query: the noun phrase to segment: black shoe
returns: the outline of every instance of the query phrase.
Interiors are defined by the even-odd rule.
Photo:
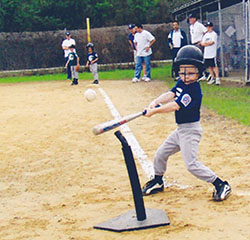
[[[78,79],[75,79],[75,85],[78,85]]]
[[[93,83],[94,84],[99,84],[98,80],[94,80]]]
[[[213,200],[216,201],[222,201],[228,198],[228,197],[231,192],[231,188],[229,184],[226,181],[222,183],[219,189],[219,190],[214,189],[213,196]]]
[[[164,189],[164,184],[162,180],[161,182],[157,181],[155,178],[149,181],[143,186],[142,193],[145,197],[145,195],[150,195],[158,192],[162,192]]]

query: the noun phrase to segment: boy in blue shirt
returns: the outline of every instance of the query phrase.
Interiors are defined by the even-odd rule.
[[[164,185],[162,178],[166,170],[167,161],[170,156],[175,153],[181,151],[187,170],[200,179],[213,184],[215,188],[213,195],[213,201],[221,201],[226,199],[229,195],[231,191],[231,188],[227,181],[222,181],[215,173],[198,160],[198,150],[199,144],[202,134],[202,129],[200,123],[200,110],[202,98],[202,92],[198,78],[202,75],[204,68],[203,56],[201,50],[194,46],[188,45],[180,49],[175,60],[175,66],[179,71],[180,78],[174,87],[168,92],[164,93],[150,103],[146,111],[145,117],[150,117],[157,113],[175,112],[175,116],[178,127],[163,143],[158,149],[155,155],[154,164],[155,177],[145,184],[142,191],[144,195],[149,195],[158,192],[163,191]],[[160,107],[155,107],[160,104],[165,104]]]
[[[99,60],[98,55],[94,50],[94,44],[92,43],[88,43],[86,47],[88,52],[86,67],[90,67],[89,68],[93,75],[94,79],[93,84],[99,84],[98,70],[98,66],[97,61]]]
[[[69,48],[70,52],[68,56],[68,61],[66,62],[65,69],[66,67],[66,70],[69,65],[71,72],[73,81],[72,79],[72,81],[71,85],[78,85],[78,79],[79,75],[77,71],[76,70],[76,66],[79,65],[79,58],[75,51],[74,52],[75,46],[76,45],[73,45],[69,46]]]

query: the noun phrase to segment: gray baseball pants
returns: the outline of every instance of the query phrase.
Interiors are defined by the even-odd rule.
[[[78,79],[79,78],[79,74],[76,70],[76,66],[71,66],[71,70],[72,78],[74,79]]]
[[[92,64],[90,66],[90,71],[92,72],[94,79],[94,80],[98,80],[98,64],[96,63]]]
[[[179,151],[181,151],[182,156],[184,160],[187,170],[195,176],[200,179],[210,183],[213,183],[217,177],[216,174],[198,160],[198,150],[199,144],[202,134],[202,129],[199,121],[191,123],[179,124],[176,130],[170,134],[167,138],[158,149],[155,155],[154,163],[154,167],[155,175],[162,175],[166,172],[168,158],[173,154]]]

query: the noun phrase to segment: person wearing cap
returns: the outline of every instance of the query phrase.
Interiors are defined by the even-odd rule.
[[[196,46],[196,47],[200,48],[203,53],[203,47],[201,46],[201,42],[204,35],[207,31],[207,29],[203,24],[198,21],[196,15],[194,14],[190,14],[188,18],[188,21],[190,25],[190,32],[191,40],[191,44]],[[205,75],[205,73],[203,73],[203,76],[199,79],[201,80],[205,80],[207,79]]]
[[[201,42],[204,35],[207,31],[206,27],[201,23],[197,21],[197,17],[193,14],[190,14],[189,17],[190,31],[191,40],[191,44],[196,46],[203,50],[201,46]]]
[[[134,55],[134,62],[136,66],[137,60],[137,55],[135,46],[134,41],[134,35],[136,34],[137,26],[136,28],[135,24],[130,24],[129,23],[128,28],[130,32],[129,36],[128,37],[129,40],[128,40],[131,47],[133,51]],[[143,73],[144,71],[144,77],[143,75],[142,79],[143,81],[146,77],[146,67],[145,63],[142,63]]]
[[[140,23],[136,25],[137,29],[137,32],[134,37],[135,49],[136,47],[137,53],[137,61],[135,69],[135,74],[133,79],[132,80],[133,83],[138,82],[140,81],[140,77],[142,68],[142,63],[145,62],[146,66],[146,70],[147,74],[145,79],[143,81],[147,82],[151,81],[151,68],[150,61],[152,53],[152,49],[151,48],[153,44],[154,44],[156,40],[154,36],[148,31],[143,29],[143,27]]]
[[[64,52],[65,64],[68,60],[68,56],[70,52],[70,51],[69,47],[73,45],[75,46],[76,44],[75,40],[72,38],[71,37],[71,33],[67,31],[65,34],[66,38],[62,43],[62,46],[61,44],[63,51],[64,49]],[[68,64],[67,73],[67,79],[70,80],[72,79],[72,76],[70,67]],[[74,51],[75,53],[75,48]]]
[[[180,48],[186,45],[187,45],[187,37],[185,32],[181,29],[180,30],[179,22],[177,21],[173,21],[172,26],[173,24],[173,31],[172,29],[168,36],[168,44],[171,52],[171,56],[174,64],[174,61],[174,60]],[[177,70],[175,68],[174,70],[174,65],[173,63],[172,66],[172,77],[175,78],[176,82],[179,78],[179,74]]]
[[[204,53],[205,67],[209,69],[209,72],[211,76],[211,78],[208,82],[208,84],[212,84],[215,83],[216,85],[220,85],[219,70],[217,64],[216,55],[217,57],[217,42],[218,36],[216,32],[214,31],[213,30],[213,24],[212,22],[208,22],[204,25],[207,27],[207,32],[203,37],[201,44],[204,48]]]

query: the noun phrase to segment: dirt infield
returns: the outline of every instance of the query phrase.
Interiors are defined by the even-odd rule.
[[[80,82],[79,86],[70,87],[67,81],[54,82],[9,84],[0,85],[1,102],[0,137],[1,141],[0,154],[0,239],[64,240],[130,239],[128,240],[200,239],[204,240],[219,239],[245,240],[250,239],[250,184],[249,180],[250,158],[250,145],[249,128],[220,116],[204,108],[202,110],[203,137],[200,145],[199,158],[222,178],[230,182],[233,192],[227,201],[216,203],[211,200],[212,186],[193,177],[185,168],[184,163],[179,153],[170,158],[166,175],[169,182],[174,184],[162,193],[144,198],[146,207],[165,210],[171,222],[170,226],[131,232],[117,233],[93,229],[94,225],[120,215],[134,208],[130,186],[120,144],[112,131],[95,137],[92,133],[92,126],[112,118],[103,98],[96,88],[97,100],[89,103],[82,97],[88,82]],[[121,115],[125,115],[142,110],[154,98],[167,89],[164,83],[159,81],[133,84],[129,81],[103,81],[100,85],[109,96]],[[170,132],[176,128],[173,113],[154,116],[150,119],[142,117],[130,123],[129,126],[143,149],[152,161],[156,149]],[[142,185],[148,180],[138,163],[137,168]],[[177,185],[188,185],[188,188],[182,189]]]

